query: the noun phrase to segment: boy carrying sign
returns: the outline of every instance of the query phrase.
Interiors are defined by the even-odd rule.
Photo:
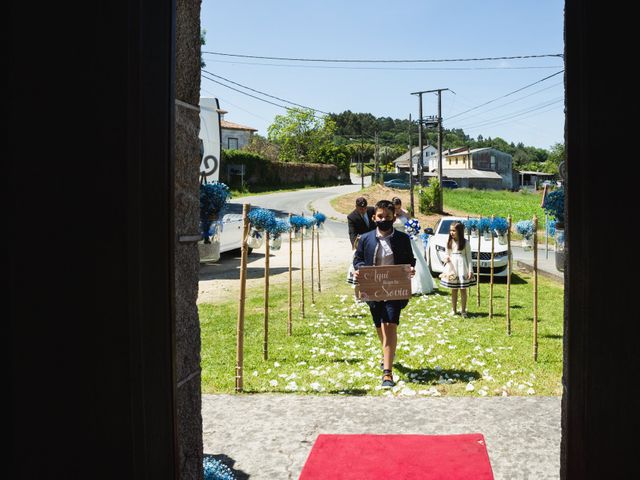
[[[375,206],[374,220],[377,228],[361,236],[358,244],[353,263],[355,269],[354,278],[357,282],[360,267],[365,266],[396,265],[409,265],[411,277],[415,274],[416,259],[413,254],[409,235],[392,228],[395,217],[395,210],[393,204],[386,200],[381,200]],[[378,337],[381,342],[383,354],[383,370],[382,387],[391,387],[395,386],[392,373],[392,366],[397,344],[397,328],[399,324],[401,310],[408,304],[408,299],[402,300],[372,301],[366,302],[369,306]]]

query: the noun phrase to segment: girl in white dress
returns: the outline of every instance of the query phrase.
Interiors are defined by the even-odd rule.
[[[464,225],[460,222],[455,222],[450,227],[450,233],[447,245],[447,254],[444,259],[445,263],[445,271],[452,267],[455,277],[451,278],[447,275],[443,274],[441,277],[441,286],[452,289],[452,314],[457,315],[457,303],[458,291],[460,291],[461,299],[461,315],[466,318],[467,289],[471,286],[476,284],[472,268],[472,259],[470,243],[464,238]]]
[[[416,259],[415,274],[412,280],[412,295],[420,295],[432,293],[434,289],[434,283],[428,266],[424,257],[424,251],[418,244],[419,237],[410,234],[413,254]],[[395,209],[396,217],[394,223],[394,228],[405,233],[405,223],[410,220],[408,212],[402,209],[402,202],[397,196],[392,199]]]

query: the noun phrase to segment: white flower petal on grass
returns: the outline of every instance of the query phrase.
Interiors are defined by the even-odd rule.
[[[533,388],[529,388],[527,391],[527,394],[532,395],[536,394],[535,393],[535,390]]]
[[[270,380],[269,383],[272,387],[276,387],[278,385],[278,381],[276,380]]]
[[[488,393],[487,390],[480,390],[479,389],[478,394],[482,396],[487,396]]]
[[[406,387],[401,390],[400,395],[407,396],[414,396],[416,395],[416,391],[413,390],[407,387]]]
[[[310,386],[311,388],[317,391],[320,391],[322,387],[318,382],[314,382],[310,384]]]
[[[274,367],[276,367],[276,368],[280,366],[280,363],[278,362],[274,362]]]
[[[468,383],[466,387],[466,391],[474,391],[475,389],[474,385],[472,383]]]
[[[296,382],[291,382],[284,388],[287,390],[291,391],[295,391],[299,388],[298,387],[296,383]]]
[[[253,376],[258,376],[258,372],[257,371],[253,371]]]

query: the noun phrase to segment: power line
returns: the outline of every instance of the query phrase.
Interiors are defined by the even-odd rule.
[[[552,57],[559,58],[563,58],[563,54],[552,54],[532,55],[514,56],[492,57],[470,58],[442,59],[349,59],[326,59],[278,57],[236,54],[219,52],[203,51],[200,53],[213,55],[244,58],[292,61],[318,62],[339,63],[433,63],[456,62],[485,61],[538,58]]]
[[[493,119],[482,121],[478,123],[467,124],[467,126],[460,126],[456,128],[469,129],[485,126],[491,125],[497,123],[501,123],[505,121],[514,119],[521,116],[556,104],[560,102],[564,101],[564,96],[560,98],[545,102],[536,106],[531,107],[504,115],[497,117]]]
[[[552,111],[558,108],[558,106],[552,106],[552,107],[545,110],[538,111],[522,118],[527,118],[531,117]],[[507,120],[494,124],[490,126],[495,127],[502,125],[512,122],[512,121],[517,123],[520,120]],[[488,126],[484,125],[482,126],[467,127],[466,131],[476,130],[479,128],[484,128]],[[548,132],[547,135],[549,135]]]
[[[299,107],[328,115],[330,113],[313,108],[309,107],[277,97],[261,91],[252,88],[241,84],[203,69],[202,71],[209,75],[223,80],[229,83],[239,86],[243,88],[260,94],[280,101],[294,105]]]
[[[557,83],[532,93],[495,107],[485,110],[481,113],[473,114],[467,117],[467,119],[480,116],[485,113],[496,110],[520,101],[542,92],[563,84],[563,82],[559,82]]]
[[[564,70],[555,73],[523,87],[513,91],[501,96],[477,106],[446,118],[447,121],[451,119],[462,115],[469,112],[477,109],[494,102],[501,99],[509,96],[549,79],[564,72]]]
[[[269,63],[247,62],[216,60],[208,60],[207,62],[223,63],[237,65],[267,66],[271,67],[290,68],[330,69],[359,70],[403,71],[467,71],[490,70],[514,70],[537,69],[552,69],[563,68],[563,65],[543,66],[504,67],[450,67],[446,68],[416,67],[355,67],[331,65],[307,65],[285,64]]]
[[[208,80],[230,89],[258,100],[287,110],[291,108],[281,105],[275,103],[255,96],[235,88],[227,85],[214,79],[210,78],[204,74],[201,74],[204,78]]]

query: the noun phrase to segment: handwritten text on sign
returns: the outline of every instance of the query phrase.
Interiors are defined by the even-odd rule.
[[[358,283],[356,286],[355,294],[360,300],[367,301],[399,300],[411,298],[411,265],[389,265],[387,266],[362,266],[359,270]]]

